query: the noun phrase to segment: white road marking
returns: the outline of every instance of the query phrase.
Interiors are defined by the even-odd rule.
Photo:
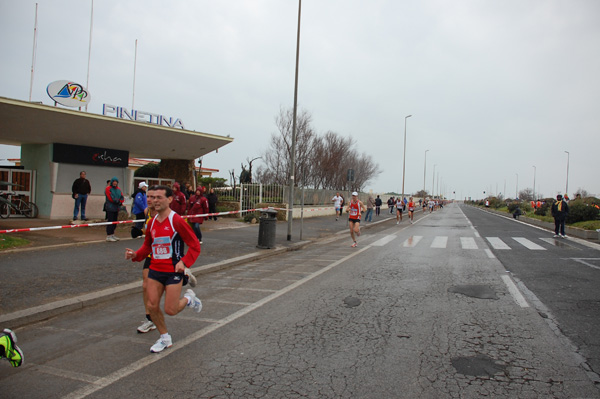
[[[463,249],[478,249],[478,247],[473,237],[460,237],[461,245]]]
[[[403,242],[402,246],[405,247],[415,247],[423,237],[424,236],[412,236]]]
[[[501,275],[502,279],[506,285],[509,291],[509,292],[515,301],[520,307],[525,308],[529,307],[529,305],[510,277],[506,275]]]
[[[488,248],[486,248],[485,251],[488,256],[488,258],[492,259],[496,258],[495,257],[492,251]]]
[[[70,371],[56,368],[43,365],[33,364],[33,365],[29,363],[28,366],[33,368],[38,371],[48,374],[72,380],[85,382],[95,384],[101,377],[94,376],[87,374]]]
[[[475,237],[476,237],[480,238],[480,234],[476,231],[474,233]]]
[[[600,261],[600,258],[570,258],[580,263],[592,268],[600,270],[600,267],[596,265],[595,265],[585,261],[588,260],[593,260]]]
[[[447,247],[448,237],[446,236],[436,236],[433,241],[430,247],[433,248],[445,248]]]
[[[296,282],[230,315],[209,326],[195,332],[187,337],[177,341],[174,346],[163,352],[156,354],[152,354],[130,364],[75,391],[64,397],[68,399],[83,398],[117,382],[142,369],[149,366],[165,357],[170,355],[184,348],[207,335],[261,307],[339,265],[369,249],[370,245],[357,250],[353,250],[352,253],[337,261],[332,263]]]
[[[500,239],[501,238],[495,237],[485,237],[495,250],[510,250],[511,248]]]
[[[539,245],[523,237],[512,237],[513,239],[521,244],[527,248],[531,250],[546,250],[546,249]]]
[[[398,237],[395,235],[388,235],[378,240],[371,244],[372,246],[376,246],[380,247],[383,246],[396,239]]]

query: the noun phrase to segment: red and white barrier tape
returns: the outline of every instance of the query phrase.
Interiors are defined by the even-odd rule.
[[[12,229],[0,230],[0,234],[37,231],[76,228],[87,227],[111,225],[138,223],[147,221],[145,219],[141,219],[137,220],[130,220],[110,222],[91,223],[71,225],[53,226],[39,227],[16,229]],[[249,212],[261,211],[270,209],[275,210],[287,210],[284,208],[256,208],[258,209],[253,209],[238,211],[233,211],[213,213],[193,215],[185,215],[181,217],[185,218],[219,216]]]

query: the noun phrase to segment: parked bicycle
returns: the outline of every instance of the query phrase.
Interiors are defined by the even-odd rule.
[[[24,196],[13,192],[7,192],[0,194],[0,218],[8,218],[11,214],[22,215],[28,218],[36,218],[38,215],[38,208],[36,204],[32,202],[28,202],[23,199]]]

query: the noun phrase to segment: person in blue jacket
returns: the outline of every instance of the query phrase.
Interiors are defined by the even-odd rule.
[[[144,182],[140,182],[134,194],[134,199],[132,209],[132,213],[135,217],[135,220],[145,220],[147,212],[147,199],[146,192],[148,185]],[[133,227],[131,232],[132,238],[137,238],[143,234],[144,221],[141,222],[136,222]]]

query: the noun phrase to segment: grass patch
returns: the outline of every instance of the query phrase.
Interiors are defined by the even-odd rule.
[[[575,227],[587,230],[595,230],[600,229],[600,220],[596,220],[594,221],[584,221],[575,223],[569,226],[574,227]]]
[[[0,250],[12,248],[21,246],[26,245],[30,243],[28,240],[23,239],[12,236],[9,234],[0,234]]]

